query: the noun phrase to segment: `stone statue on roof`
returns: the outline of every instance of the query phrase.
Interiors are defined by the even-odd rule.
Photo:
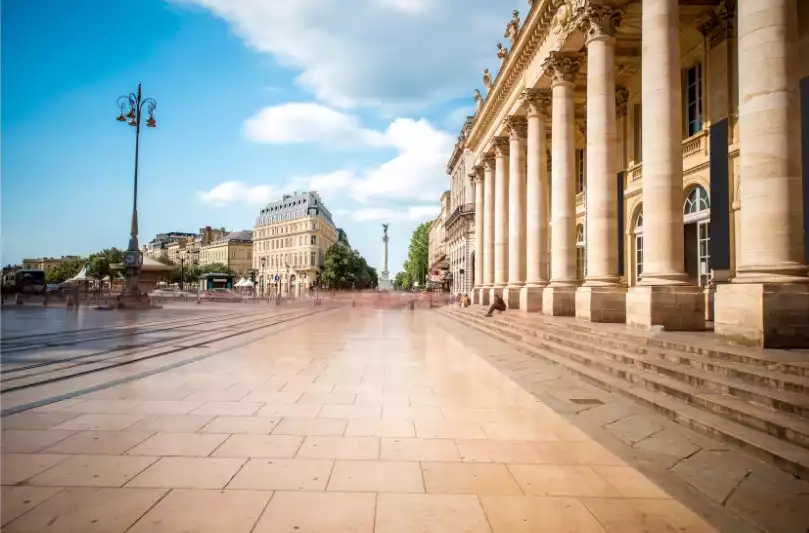
[[[478,88],[474,89],[474,98],[476,102],[476,115],[479,113],[482,108],[483,104],[483,98]]]
[[[506,38],[508,38],[513,48],[513,47],[516,42],[520,27],[520,22],[519,11],[514,10],[512,14],[512,20],[507,24],[506,29],[504,36]]]
[[[483,74],[483,83],[487,93],[487,96],[490,91],[492,87],[492,78],[488,68],[485,68]]]
[[[509,50],[505,47],[499,41],[496,45],[497,51],[496,55],[500,60],[500,66],[501,70],[504,63],[508,56]]]

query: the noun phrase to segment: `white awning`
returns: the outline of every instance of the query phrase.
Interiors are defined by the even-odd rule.
[[[88,266],[85,265],[78,274],[62,283],[65,284],[83,282],[95,281],[95,278],[91,276],[87,273]]]

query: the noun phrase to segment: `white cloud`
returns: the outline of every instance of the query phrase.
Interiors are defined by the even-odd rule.
[[[468,95],[471,101],[472,89],[480,83],[480,74],[485,66],[496,67],[495,42],[500,40],[513,8],[527,9],[523,0],[174,0],[174,2],[202,6],[228,22],[236,34],[257,51],[272,55],[278,64],[301,71],[296,81],[320,100],[337,107],[382,106],[407,104],[426,105]]]
[[[274,193],[273,188],[268,185],[249,186],[239,181],[226,181],[207,191],[199,192],[200,199],[205,203],[215,206],[224,206],[236,203],[244,203],[257,205],[264,204],[270,201]]]
[[[329,108],[316,103],[288,103],[263,109],[244,123],[245,136],[254,141],[277,144],[286,143],[303,143],[314,142],[333,147],[343,147],[353,145],[377,145],[383,143],[384,139],[380,133],[362,127],[358,118]]]
[[[360,147],[391,148],[397,153],[393,158],[377,166],[367,168],[359,173],[343,170],[311,176],[293,177],[283,190],[315,190],[328,195],[341,195],[365,204],[376,199],[393,199],[437,202],[439,195],[447,188],[446,164],[455,144],[455,136],[436,128],[423,119],[396,118],[383,132],[365,128],[357,117],[314,103],[294,103],[265,108],[245,123],[245,129],[249,137],[257,141],[278,144],[310,142],[328,146],[352,145]]]

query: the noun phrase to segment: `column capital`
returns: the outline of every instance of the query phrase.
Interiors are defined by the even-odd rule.
[[[495,158],[494,154],[488,152],[483,155],[482,159],[483,167],[485,172],[493,172],[495,169]]]
[[[585,118],[578,118],[577,117],[576,122],[577,127],[584,137],[586,138],[587,134],[587,119]]]
[[[595,39],[608,37],[613,38],[622,21],[623,15],[622,11],[605,5],[589,3],[577,9],[576,13],[578,29],[585,34],[587,43]]]
[[[495,156],[498,157],[509,156],[509,138],[504,136],[493,137],[492,142],[495,152]]]
[[[565,83],[573,84],[581,66],[581,58],[580,54],[564,52],[551,51],[543,63],[542,68],[551,80],[552,87],[558,84]]]
[[[550,113],[551,103],[551,91],[547,89],[528,88],[522,91],[520,99],[527,109],[527,116],[532,117],[540,115],[547,117]]]
[[[505,118],[504,123],[509,133],[509,140],[524,139],[527,137],[527,121],[525,117],[511,115]]]
[[[620,85],[616,87],[616,116],[621,117],[628,115],[628,106],[629,92],[627,88]]]
[[[483,165],[473,165],[471,171],[468,175],[472,182],[477,184],[478,183],[482,183],[484,178],[484,169]]]
[[[734,32],[735,0],[722,0],[717,8],[707,13],[697,24],[698,29],[708,41],[709,48],[713,48],[723,41],[732,37]]]

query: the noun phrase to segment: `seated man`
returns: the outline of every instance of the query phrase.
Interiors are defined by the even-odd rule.
[[[484,316],[488,317],[492,316],[493,311],[498,311],[502,312],[506,310],[506,305],[503,299],[499,295],[495,295],[492,304],[489,309],[487,314]]]

